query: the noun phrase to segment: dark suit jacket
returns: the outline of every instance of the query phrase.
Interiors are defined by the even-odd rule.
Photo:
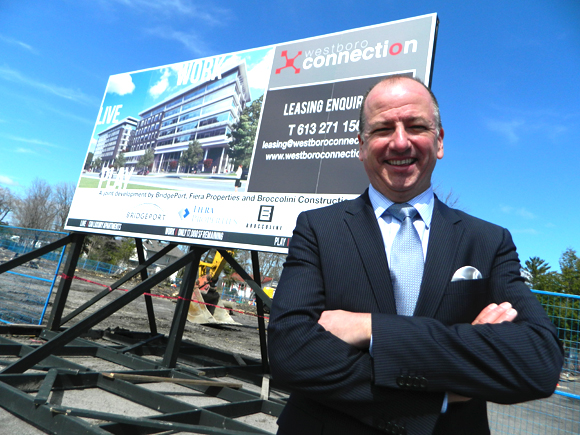
[[[415,434],[489,434],[485,402],[514,403],[549,396],[554,391],[562,364],[562,352],[554,328],[542,308],[521,277],[518,257],[509,231],[448,207],[436,199],[421,290],[414,317],[397,316],[383,240],[367,192],[357,199],[302,213],[298,218],[284,271],[275,295],[269,326],[269,349],[272,373],[275,379],[286,384],[292,393],[279,421],[280,433],[293,435],[402,433]],[[323,310],[337,310],[372,313],[373,337],[373,356],[349,345],[326,331],[317,322]],[[474,326],[470,324],[486,305],[508,301],[519,311],[515,322]],[[454,271],[465,265],[474,266],[483,274],[482,280],[451,282]],[[474,398],[464,404],[450,404],[446,414],[440,413],[445,390]]]

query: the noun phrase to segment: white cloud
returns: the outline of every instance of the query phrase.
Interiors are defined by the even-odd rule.
[[[194,32],[185,32],[164,27],[157,27],[146,30],[156,37],[170,40],[174,40],[180,43],[188,49],[193,54],[200,57],[205,56],[209,51],[204,41]]]
[[[11,185],[15,186],[19,184],[17,183],[9,177],[8,176],[0,175],[0,184]]]
[[[162,74],[159,80],[150,88],[148,92],[152,97],[157,98],[166,91],[169,87],[169,77],[171,77],[171,70],[168,68],[162,68]]]
[[[525,133],[528,137],[533,134],[535,138],[545,135],[547,139],[554,143],[559,143],[562,139],[570,130],[570,126],[578,124],[580,117],[580,111],[576,110],[566,110],[566,108],[559,107],[555,108],[548,105],[538,107],[530,106],[521,107],[507,106],[492,104],[491,109],[497,113],[494,118],[485,120],[486,127],[490,130],[501,134],[505,137],[512,143],[518,142]]]
[[[30,45],[18,40],[8,37],[1,35],[0,36],[0,40],[7,43],[11,44],[16,45],[29,51],[36,54],[36,50],[31,46]]]
[[[514,144],[520,141],[520,131],[522,131],[522,127],[525,123],[521,120],[504,121],[496,120],[488,120],[486,123],[489,130],[498,133],[503,136],[510,143]]]
[[[271,49],[267,54],[260,62],[251,68],[248,72],[248,79],[249,87],[252,88],[259,89],[263,91],[267,84],[269,79],[273,58],[274,53],[274,49]]]
[[[173,16],[182,17],[190,17],[210,25],[218,25],[223,24],[224,18],[230,16],[232,12],[227,9],[214,7],[209,4],[196,5],[192,0],[109,0],[118,3],[138,10],[138,11],[165,17]]]
[[[268,82],[274,53],[274,49],[270,49],[266,54],[259,62],[252,66],[247,66],[248,85],[250,89],[256,89],[261,94],[263,93]],[[229,57],[222,66],[221,71],[222,73],[242,63],[244,60],[240,55],[236,54]]]
[[[14,141],[21,142],[29,144],[42,146],[52,148],[62,148],[61,146],[48,142],[36,139],[26,138],[21,137],[17,136],[7,135],[2,135],[5,137],[9,140]]]
[[[514,215],[525,218],[526,219],[535,219],[536,217],[533,213],[529,211],[522,207],[518,208],[510,206],[503,205],[501,206],[500,207],[501,211],[505,213],[510,215]]]
[[[20,148],[20,147],[16,149],[15,152],[25,154],[38,154],[38,153],[31,149],[27,148]]]
[[[66,99],[85,104],[93,105],[97,102],[92,98],[86,95],[80,91],[46,83],[41,82],[31,78],[27,77],[19,72],[3,65],[0,69],[0,78],[5,80],[22,84],[41,90]]]
[[[107,93],[115,93],[121,96],[132,93],[135,88],[135,84],[132,82],[132,78],[130,74],[125,73],[116,75],[110,77],[109,82],[107,88]]]
[[[230,56],[225,60],[221,66],[221,70],[220,72],[222,73],[242,63],[244,59],[237,54],[235,54]]]

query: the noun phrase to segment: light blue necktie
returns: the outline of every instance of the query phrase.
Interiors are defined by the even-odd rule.
[[[396,218],[401,221],[401,225],[396,235],[392,245],[390,258],[391,262],[390,268],[390,272],[394,290],[397,311],[398,315],[412,316],[418,299],[424,266],[424,261],[421,241],[413,223],[414,218],[417,213],[416,208],[406,203],[401,204],[394,204],[387,209]]]

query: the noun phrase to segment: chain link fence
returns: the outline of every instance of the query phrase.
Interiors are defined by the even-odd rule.
[[[527,435],[548,435],[565,434],[576,435],[580,433],[580,296],[533,290],[542,304],[558,331],[558,336],[564,348],[565,354],[564,366],[556,392],[550,398],[514,405],[508,405],[488,404],[488,412],[492,434]]]

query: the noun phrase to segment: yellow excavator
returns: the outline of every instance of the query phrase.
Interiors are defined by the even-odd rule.
[[[241,324],[233,320],[228,309],[225,308],[216,287],[219,277],[225,266],[226,262],[225,258],[217,250],[211,262],[200,261],[198,275],[198,279],[194,288],[193,299],[204,302],[209,305],[193,302],[190,303],[187,320],[191,322],[199,324],[232,324],[237,325]],[[226,251],[232,255],[233,251]]]

